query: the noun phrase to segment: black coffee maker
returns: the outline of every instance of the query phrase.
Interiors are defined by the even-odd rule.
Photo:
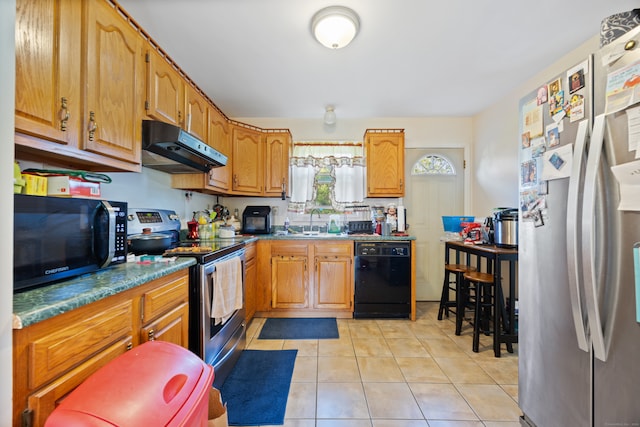
[[[493,217],[489,216],[490,217],[486,217],[483,226],[483,240],[487,243],[492,245],[495,243],[494,234],[494,222]]]

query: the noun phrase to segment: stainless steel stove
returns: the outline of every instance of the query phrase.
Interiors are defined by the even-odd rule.
[[[171,247],[179,246],[181,224],[179,215],[174,211],[170,210],[141,208],[130,208],[128,210],[127,234],[130,236],[142,233],[144,228],[150,228],[152,233],[166,234],[171,236]]]
[[[222,324],[217,324],[211,316],[211,309],[214,299],[220,297],[214,293],[214,282],[216,278],[216,264],[235,258],[240,258],[242,269],[242,291],[244,296],[245,258],[244,242],[242,238],[205,240],[180,240],[180,218],[174,211],[158,209],[134,209],[129,209],[129,232],[133,234],[142,232],[142,228],[151,228],[153,233],[167,233],[172,235],[173,247],[166,251],[163,256],[194,257],[198,263],[190,269],[189,320],[189,349],[215,368],[214,386],[219,388],[224,382],[246,345],[246,328],[244,303],[242,308],[235,310]]]

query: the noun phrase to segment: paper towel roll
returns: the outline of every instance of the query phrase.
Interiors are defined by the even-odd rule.
[[[405,232],[406,226],[406,212],[404,206],[401,205],[397,207],[397,231],[400,232]]]

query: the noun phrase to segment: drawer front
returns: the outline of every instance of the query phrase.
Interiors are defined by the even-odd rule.
[[[92,374],[108,363],[127,351],[131,347],[132,343],[131,337],[127,337],[112,345],[95,356],[86,361],[68,373],[57,379],[49,385],[33,394],[28,397],[28,410],[31,411],[32,422],[33,426],[44,426],[47,418],[54,409],[60,404],[63,399]]]
[[[286,241],[276,242],[271,242],[271,256],[306,256],[308,252],[308,242],[302,242],[294,243],[290,240]]]
[[[141,334],[140,339],[142,343],[153,340],[158,340],[170,342],[181,346],[188,349],[188,330],[189,310],[188,303],[185,302],[164,315],[153,321],[141,329]]]
[[[133,309],[132,301],[128,300],[102,311],[96,315],[79,320],[59,329],[52,328],[50,333],[30,343],[29,348],[28,366],[29,388],[34,389],[81,363],[122,337],[132,335]]]
[[[256,246],[255,242],[254,242],[247,244],[245,247],[245,257],[247,261],[248,261],[255,258],[256,256]]]
[[[345,243],[338,243],[334,241],[330,243],[328,242],[318,243],[314,244],[315,255],[332,255],[351,256],[354,251],[354,247],[353,242]]]
[[[142,297],[143,311],[143,321],[147,322],[163,314],[174,307],[181,302],[187,302],[189,289],[188,286],[188,275],[172,280],[165,284],[160,285],[156,288],[144,293]]]

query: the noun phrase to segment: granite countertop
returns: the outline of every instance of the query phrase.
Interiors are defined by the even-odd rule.
[[[169,262],[161,262],[146,264],[140,264],[133,262],[116,265],[93,273],[87,274],[59,283],[14,294],[13,299],[13,329],[20,329],[90,303],[124,291],[196,264],[196,259],[188,257],[182,257]]]
[[[169,274],[189,267],[196,264],[196,259],[189,257],[177,257],[175,261],[146,264],[140,264],[132,262],[118,265],[93,273],[87,274],[59,283],[14,294],[13,299],[13,329],[20,329],[93,302],[124,291]],[[200,242],[202,244],[210,244],[218,249],[260,240],[339,240],[362,241],[400,241],[415,240],[415,236],[394,236],[334,234],[306,235],[300,234],[277,234],[242,236],[237,236],[231,239],[218,239]]]
[[[395,235],[383,236],[372,234],[367,235],[363,234],[338,234],[322,233],[319,235],[305,235],[301,233],[297,234],[271,234],[258,236],[258,239],[263,240],[341,240],[364,241],[399,241],[416,240],[415,236],[403,236]]]

